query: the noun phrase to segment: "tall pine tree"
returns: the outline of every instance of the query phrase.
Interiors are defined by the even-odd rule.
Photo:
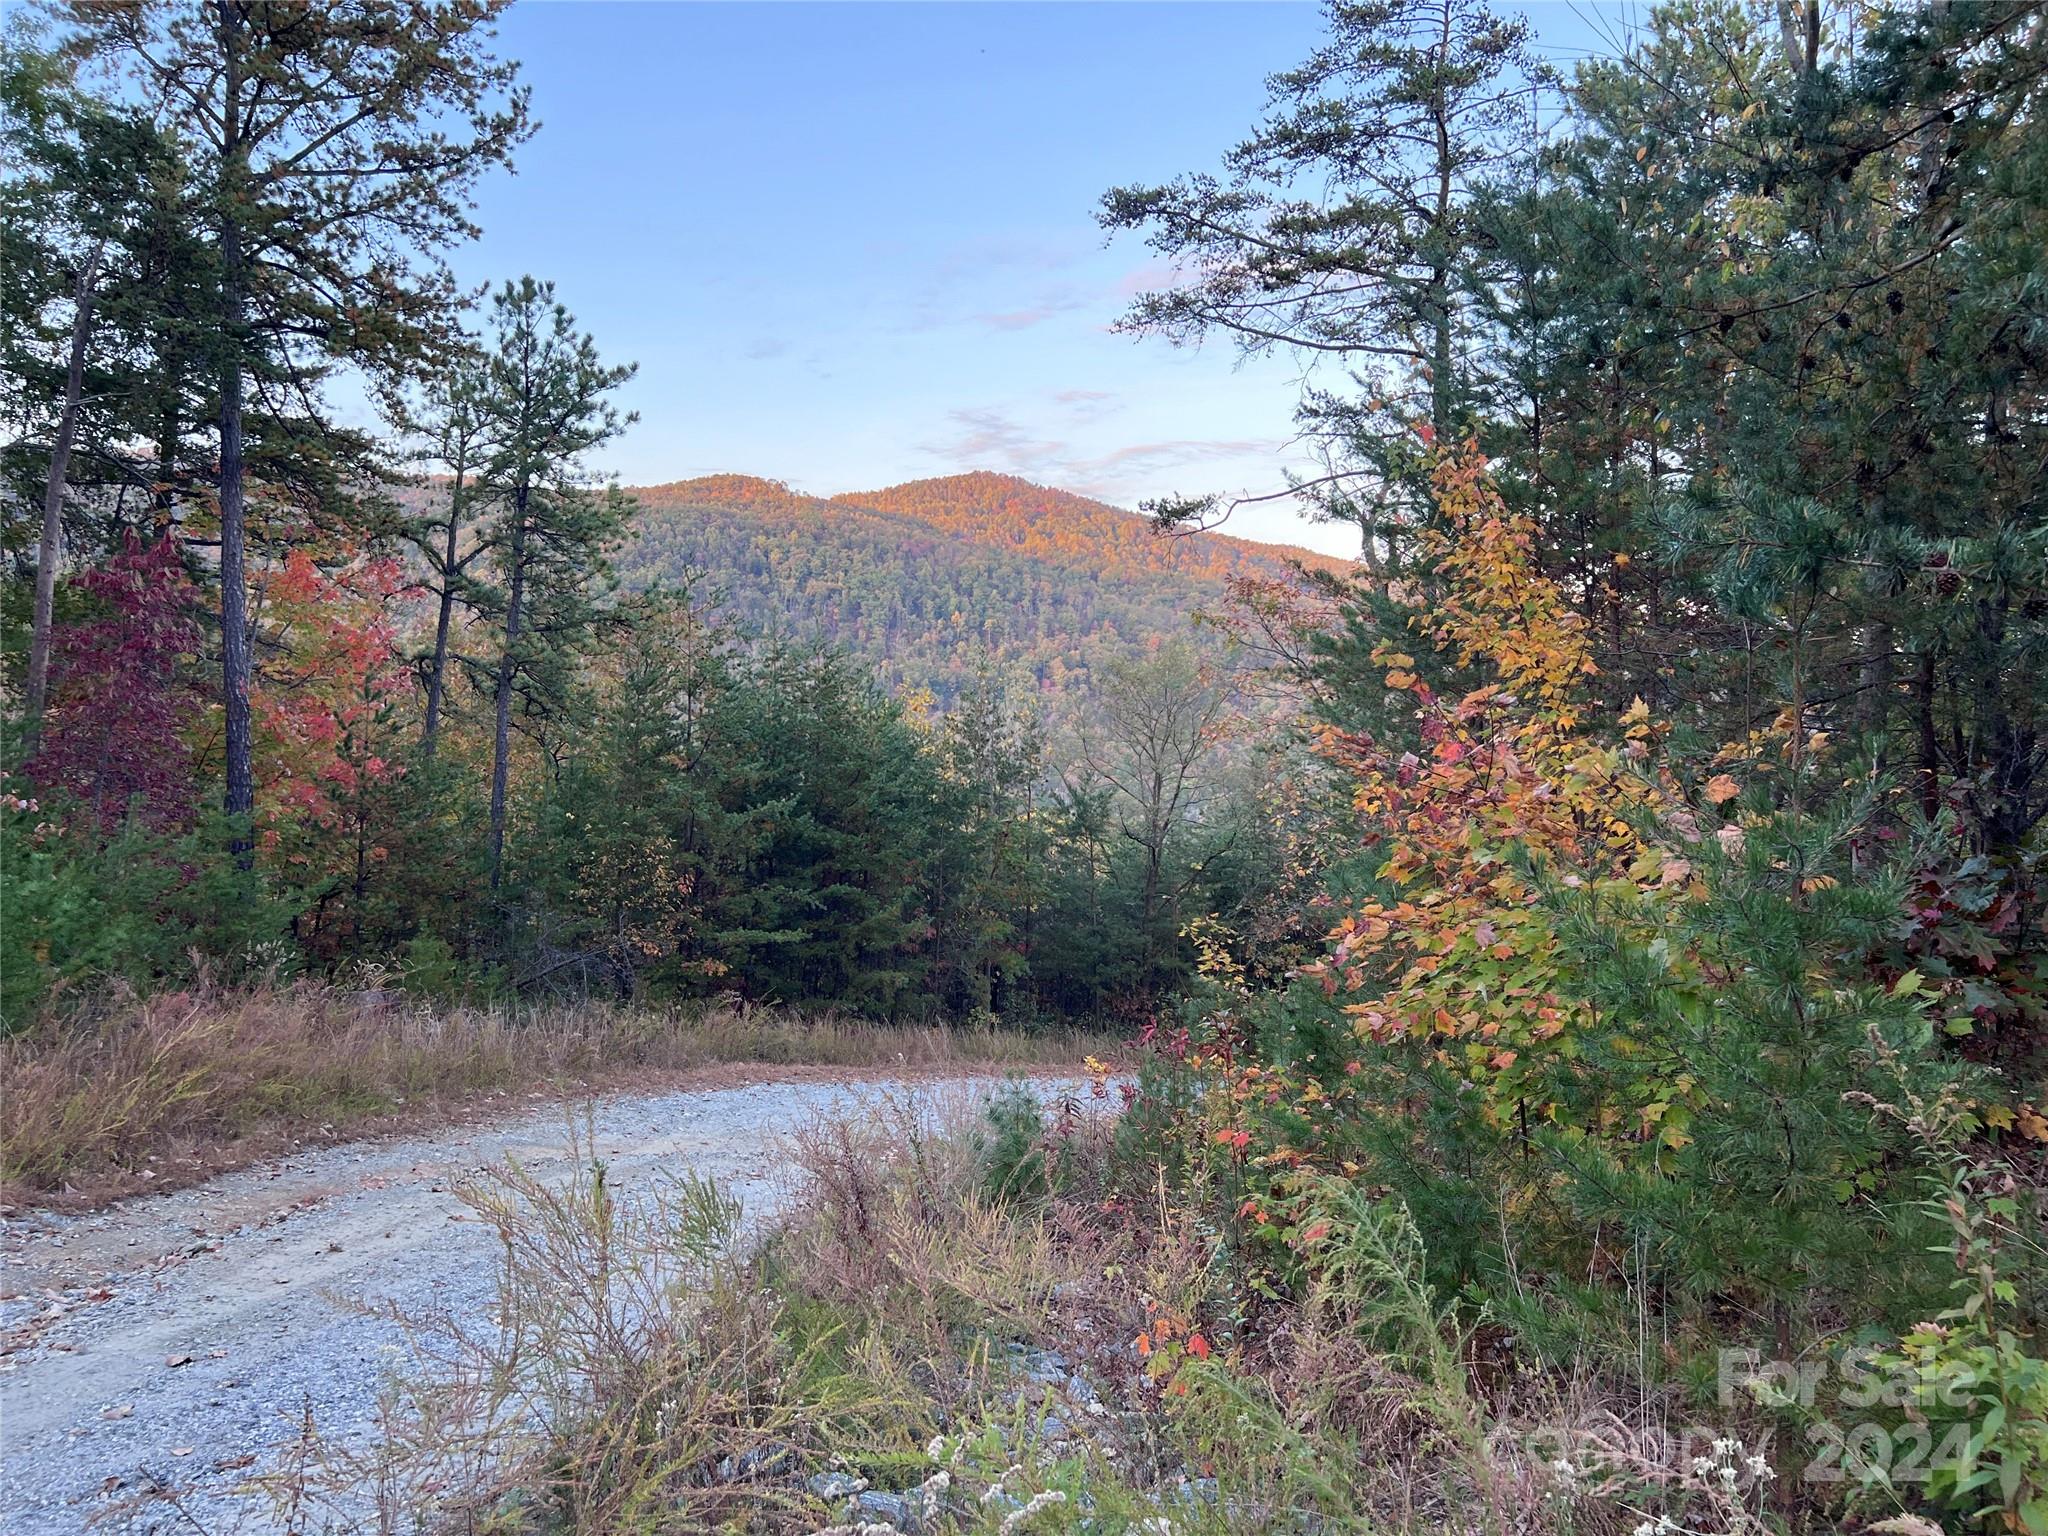
[[[284,0],[216,0],[197,6],[166,0],[89,1],[71,7],[77,47],[136,77],[191,142],[217,269],[220,606],[227,812],[245,816],[254,808],[251,624],[247,601],[248,415],[252,390],[275,398],[268,411],[321,421],[318,382],[336,360],[384,376],[404,375],[445,348],[455,292],[440,251],[475,232],[468,215],[468,191],[483,170],[504,162],[529,130],[525,93],[514,86],[515,67],[489,53],[493,22],[509,0],[359,0],[315,6]]]

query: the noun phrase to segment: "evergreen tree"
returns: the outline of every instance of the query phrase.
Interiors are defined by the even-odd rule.
[[[169,345],[176,330],[149,260],[161,229],[160,189],[177,175],[175,152],[140,112],[93,101],[72,79],[74,63],[19,31],[0,41],[0,151],[10,168],[0,208],[0,313],[4,313],[4,414],[10,429],[4,460],[10,492],[41,503],[29,652],[26,666],[24,755],[34,755],[49,687],[55,607],[67,525],[86,521],[73,488],[114,482],[125,491],[140,479],[124,441],[139,425],[129,413],[151,349]],[[87,559],[118,545],[118,539],[105,530],[83,542]]]
[[[525,94],[511,88],[515,67],[493,60],[485,48],[503,1],[363,0],[346,5],[310,6],[273,0],[220,0],[199,8],[161,0],[122,4],[78,3],[70,10],[78,46],[119,71],[133,71],[191,141],[211,232],[217,285],[220,603],[227,812],[242,817],[254,810],[251,627],[247,601],[248,414],[251,394],[275,397],[266,414],[320,423],[317,383],[334,359],[389,378],[407,374],[446,343],[453,284],[437,253],[450,241],[471,235],[466,193],[484,169],[504,161],[528,130]]]
[[[936,766],[900,710],[837,654],[777,649],[757,663],[740,727],[745,774],[730,786],[730,807],[758,814],[760,841],[746,868],[746,927],[778,938],[755,949],[743,976],[756,995],[788,1001],[832,1001],[882,1016],[918,1011],[929,951],[943,914],[934,910],[929,880],[940,791]]]
[[[1143,230],[1156,253],[1190,272],[1194,280],[1140,297],[1121,327],[1185,341],[1222,331],[1250,350],[1288,349],[1343,366],[1353,390],[1312,389],[1303,397],[1303,425],[1325,441],[1334,468],[1309,490],[1323,515],[1359,524],[1362,562],[1383,578],[1398,575],[1408,555],[1408,531],[1426,506],[1424,461],[1413,430],[1421,424],[1444,438],[1468,424],[1487,384],[1488,352],[1474,298],[1487,282],[1492,242],[1470,213],[1476,190],[1524,158],[1535,126],[1537,69],[1527,49],[1527,23],[1498,14],[1481,0],[1335,0],[1325,8],[1330,36],[1301,67],[1271,77],[1266,121],[1227,157],[1224,176],[1192,175],[1164,185],[1119,188],[1104,196],[1101,220],[1108,228]],[[1179,516],[1215,511],[1205,503],[1164,509]]]
[[[478,487],[494,508],[489,534],[502,639],[491,680],[494,722],[487,847],[490,886],[495,892],[502,880],[515,694],[534,712],[544,712],[569,650],[586,637],[603,616],[608,549],[622,525],[626,506],[615,490],[592,492],[583,458],[631,424],[606,398],[636,370],[601,364],[591,337],[576,332],[572,315],[555,298],[553,286],[527,277],[502,288],[494,299],[490,345],[476,408],[490,445]]]
[[[425,702],[420,744],[421,759],[431,762],[436,752],[446,698],[454,619],[458,606],[474,610],[483,605],[486,595],[470,569],[489,553],[475,526],[478,479],[489,463],[491,447],[482,401],[485,382],[481,368],[464,359],[430,384],[425,407],[410,423],[423,440],[422,454],[448,477],[444,500],[429,510],[406,518],[402,536],[418,551],[429,572],[426,588],[436,605],[431,651],[423,660]]]
[[[741,723],[748,684],[729,633],[683,591],[655,593],[643,601],[613,654],[595,660],[594,707],[572,732],[538,815],[532,847],[519,860],[522,885],[556,921],[553,945],[581,973],[597,966],[621,989],[684,997],[746,984],[753,947],[795,937],[749,928],[753,913],[744,873],[760,841],[760,811],[735,789],[752,778]]]
[[[943,916],[934,948],[935,989],[950,1014],[962,1016],[976,1009],[999,1009],[1027,975],[1037,927],[1047,841],[1046,807],[1042,803],[1046,745],[1043,727],[1028,714],[1010,709],[1002,684],[985,660],[939,726],[935,748],[942,768],[942,798],[934,808],[935,831],[944,840],[933,862],[934,909]]]

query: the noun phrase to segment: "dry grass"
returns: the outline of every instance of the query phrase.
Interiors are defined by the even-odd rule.
[[[1357,1290],[1276,1304],[1259,1324],[1236,1313],[1217,1235],[1156,1182],[1157,1200],[1106,1205],[1113,1129],[1101,1116],[1054,1117],[1039,1146],[1062,1174],[1027,1197],[1001,1193],[1017,1150],[1014,1117],[961,1114],[958,1100],[921,1089],[851,1118],[821,1120],[792,1138],[793,1202],[757,1245],[711,1186],[685,1180],[650,1200],[613,1196],[594,1161],[561,1187],[509,1168],[481,1173],[461,1194],[502,1235],[506,1276],[488,1327],[449,1318],[414,1320],[419,1371],[392,1413],[383,1455],[335,1461],[273,1482],[282,1504],[346,1515],[358,1529],[395,1533],[423,1520],[523,1536],[626,1536],[656,1529],[859,1535],[908,1526],[928,1536],[1051,1536],[1085,1519],[1101,1536],[1249,1536],[1254,1533],[1618,1535],[1627,1502],[1565,1489],[1529,1450],[1532,1421],[1481,1403],[1458,1359],[1457,1340],[1395,1246]],[[820,1473],[885,1491],[908,1522],[821,1492]],[[1382,1252],[1375,1226],[1360,1226],[1367,1257]],[[1186,1347],[1193,1327],[1216,1343],[1198,1356]]]
[[[1026,1522],[1003,1519],[1062,1481],[1078,1498],[1082,1453],[1051,1450],[1044,1405],[1016,1380],[1003,1344],[1072,1323],[1084,1291],[1105,1286],[1099,1259],[987,1196],[969,1095],[943,1083],[887,1096],[871,1113],[818,1121],[791,1138],[792,1204],[763,1234],[710,1184],[687,1176],[615,1193],[596,1158],[571,1157],[566,1183],[508,1165],[478,1172],[456,1191],[504,1244],[500,1291],[486,1320],[441,1314],[405,1319],[415,1354],[411,1377],[389,1403],[382,1447],[368,1455],[308,1456],[265,1481],[281,1517],[381,1533],[430,1528],[621,1536],[649,1531],[856,1532],[841,1495],[823,1495],[807,1480],[828,1472],[917,1501],[930,1536],[948,1528],[1026,1536]],[[1050,1502],[1027,1536],[1068,1528]],[[1117,1327],[1142,1312],[1120,1294]],[[1104,1531],[1137,1530],[1134,1520],[1110,1520]],[[1098,1487],[1104,1514],[1118,1494]]]
[[[100,1200],[141,1187],[161,1189],[264,1155],[296,1139],[331,1138],[426,1122],[508,1089],[614,1086],[727,1067],[835,1069],[917,1074],[1074,1063],[1102,1041],[1074,1033],[891,1027],[846,1018],[733,1005],[688,1014],[585,1005],[520,1011],[467,1007],[437,1009],[392,992],[358,992],[305,982],[237,990],[203,987],[146,998],[112,999],[0,1041],[0,1183],[16,1201]]]

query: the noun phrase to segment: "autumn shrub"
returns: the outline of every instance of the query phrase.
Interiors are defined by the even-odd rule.
[[[1322,750],[1348,776],[1364,868],[1347,871],[1326,953],[1282,993],[1215,992],[1147,1076],[1129,1133],[1174,1158],[1176,1193],[1219,1232],[1240,1312],[1295,1305],[1363,1272],[1331,1244],[1337,1231],[1403,1233],[1404,1262],[1442,1305],[1437,1338],[1465,1337],[1556,1391],[1576,1381],[1638,1405],[1638,1419],[1721,1417],[1727,1444],[1801,1446],[1828,1430],[1839,1396],[1727,1400],[1728,1351],[1840,1373],[1858,1346],[1932,1349],[1952,1270],[1921,1186],[1951,1159],[2023,1173],[2043,1121],[2022,1051],[1990,1044],[1994,1026],[2028,1007],[2008,881],[1963,876],[1953,827],[1797,709],[1724,748],[1680,746],[1641,700],[1604,713],[1587,696],[1593,656],[1569,594],[1536,565],[1532,526],[1505,509],[1469,451],[1437,459],[1435,524],[1422,537],[1433,580],[1411,595],[1410,639],[1382,635],[1372,644],[1388,705],[1323,731]],[[2003,1382],[1991,1396],[2027,1401],[2041,1299],[2026,1289],[1964,1353]],[[1599,1434],[1602,1491],[1670,1510],[1671,1459]],[[1438,1410],[1479,1361],[1417,1375]],[[1936,1148],[1899,1105],[1944,1105],[1949,1141]],[[1760,1519],[1754,1497],[1725,1501],[1709,1487],[1718,1530]],[[1476,1422],[1438,1415],[1472,1466]],[[2003,1475],[2030,1488],[2027,1452],[2006,1445]],[[1838,1486],[1793,1499],[1840,1512],[1851,1494]],[[1720,1451],[1678,1480],[1722,1484]],[[1873,1431],[1907,1428],[1912,1409],[1879,1407]],[[1966,920],[1947,941],[1928,931],[1946,906]],[[2019,1493],[1985,1517],[2021,1521]],[[1400,1291],[1381,1262],[1379,1291]]]

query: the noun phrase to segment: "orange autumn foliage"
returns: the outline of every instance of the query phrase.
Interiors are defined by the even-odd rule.
[[[1354,777],[1353,805],[1387,853],[1379,874],[1402,893],[1398,900],[1367,902],[1335,926],[1331,955],[1313,970],[1330,994],[1370,994],[1344,1006],[1362,1033],[1376,1040],[1422,1039],[1503,1094],[1511,1093],[1525,1054],[1568,1029],[1579,1004],[1557,989],[1557,940],[1537,900],[1539,878],[1638,877],[1660,885],[1676,877],[1666,859],[1638,869],[1648,851],[1637,825],[1659,798],[1650,781],[1627,771],[1630,758],[1644,755],[1652,731],[1640,702],[1622,718],[1622,746],[1601,745],[1585,729],[1580,687],[1595,671],[1582,621],[1534,560],[1532,526],[1505,509],[1475,449],[1440,457],[1433,480],[1441,524],[1425,537],[1443,589],[1411,622],[1444,658],[1493,678],[1455,700],[1439,697],[1406,653],[1387,643],[1375,650],[1390,690],[1411,696],[1424,753],[1397,752],[1368,737],[1330,733],[1322,744]]]

